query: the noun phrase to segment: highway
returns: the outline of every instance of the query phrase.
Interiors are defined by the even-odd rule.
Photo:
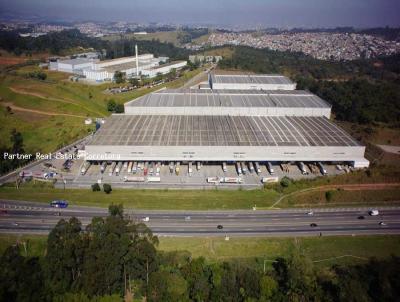
[[[400,234],[400,207],[379,207],[379,216],[368,216],[368,208],[336,208],[314,209],[313,215],[309,215],[307,210],[301,209],[273,210],[257,210],[253,211],[243,210],[221,211],[158,211],[125,209],[124,214],[136,222],[142,221],[145,217],[149,217],[147,224],[156,235],[163,236],[197,236],[202,237],[211,236],[303,236],[350,235],[383,234]],[[61,218],[68,219],[74,216],[78,218],[85,227],[91,220],[94,216],[107,216],[107,209],[103,208],[70,206],[65,209],[59,209],[51,208],[48,204],[23,201],[14,201],[0,200],[0,233],[29,234],[47,234]],[[364,219],[359,219],[359,216],[364,216]],[[223,228],[217,228],[219,224]],[[384,225],[379,224],[384,221]]]

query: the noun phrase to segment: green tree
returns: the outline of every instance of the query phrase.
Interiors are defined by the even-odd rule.
[[[74,217],[73,217],[66,221],[62,218],[49,234],[47,242],[47,253],[45,258],[46,268],[48,278],[49,286],[54,294],[61,294],[80,287],[82,274],[84,252],[86,245],[86,243],[81,234],[82,229],[80,221]]]
[[[103,190],[106,194],[110,194],[112,192],[112,188],[110,184],[105,184],[107,183],[103,184]]]
[[[113,112],[115,111],[116,103],[113,99],[112,99],[108,101],[107,104],[107,109],[109,112]]]
[[[124,113],[124,105],[122,104],[116,104],[115,108],[114,112],[115,110],[115,113]]]
[[[92,184],[91,188],[92,186],[92,190],[93,192],[100,191],[101,191],[100,185],[97,183],[93,184]]]
[[[118,71],[117,70],[114,74],[114,81],[119,84],[122,83],[124,83],[126,81],[126,77],[125,73]]]

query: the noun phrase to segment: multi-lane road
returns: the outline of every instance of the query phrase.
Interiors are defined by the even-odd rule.
[[[380,207],[378,216],[372,216],[368,215],[369,208],[336,208],[314,209],[311,216],[307,210],[296,209],[263,211],[259,210],[253,211],[154,211],[125,209],[125,214],[135,221],[142,221],[146,216],[150,219],[146,223],[156,235],[165,236],[310,236],[343,235],[382,234],[400,234],[400,207]],[[46,204],[33,202],[0,200],[0,233],[12,233],[47,234],[61,218],[67,219],[75,215],[85,227],[91,220],[94,216],[107,216],[107,209],[103,208],[70,206],[66,209],[55,209]],[[361,215],[365,219],[360,219]]]

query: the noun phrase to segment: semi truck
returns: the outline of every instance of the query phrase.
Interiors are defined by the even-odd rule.
[[[241,167],[243,175],[244,174],[246,174],[248,170],[244,162],[241,162]]]
[[[180,171],[180,162],[177,162],[176,164],[175,171],[176,175],[179,175]]]
[[[227,167],[226,162],[223,162],[222,165],[223,172],[227,172]]]
[[[119,162],[116,167],[115,169],[115,173],[117,177],[120,173],[121,172],[123,163],[121,162]]]
[[[266,167],[268,171],[271,175],[274,175],[275,173],[271,163],[269,162],[267,162],[266,165]]]
[[[239,162],[237,162],[236,165],[236,169],[239,176],[242,175],[242,171],[241,166]]]
[[[148,176],[147,179],[148,182],[160,182],[161,180],[161,178],[156,176]]]
[[[252,162],[249,162],[248,164],[250,173],[254,173],[255,169],[254,170],[254,166]]]
[[[91,165],[91,163],[87,161],[87,162],[84,163],[81,169],[81,175],[85,175],[85,174]]]
[[[109,176],[112,176],[116,167],[117,163],[116,162],[112,162],[109,172]]]
[[[104,163],[103,161],[100,167],[100,172],[103,174],[105,171],[107,166],[107,162],[104,161]]]
[[[303,175],[307,175],[309,174],[308,171],[307,171],[305,166],[303,162],[298,162],[297,164],[300,170]]]
[[[169,164],[169,168],[171,175],[174,171],[174,164],[175,163],[171,162]]]
[[[144,182],[145,180],[145,178],[144,177],[132,176],[125,176],[124,178],[124,182]]]
[[[242,183],[242,178],[238,177],[222,177],[220,180],[221,183]]]
[[[322,175],[327,175],[327,171],[324,167],[321,162],[317,162],[317,166],[318,166]]]
[[[256,173],[259,174],[261,173],[261,169],[259,163],[257,162],[254,163],[255,167]]]
[[[188,167],[188,173],[189,177],[191,177],[193,172],[192,163],[193,162],[189,162]]]
[[[133,162],[129,162],[128,165],[127,169],[127,173],[131,173],[132,171]]]

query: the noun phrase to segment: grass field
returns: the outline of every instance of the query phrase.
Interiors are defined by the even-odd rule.
[[[234,260],[262,268],[265,260],[268,267],[275,258],[289,255],[292,249],[296,248],[313,260],[318,265],[329,266],[335,264],[353,264],[365,262],[368,257],[386,258],[395,255],[400,256],[400,236],[340,236],[336,237],[317,237],[295,238],[267,238],[259,237],[251,238],[231,237],[228,242],[224,238],[164,237],[159,238],[160,243],[158,247],[160,251],[170,252],[177,251],[182,252],[187,251],[194,257],[205,257],[209,262]],[[9,235],[2,234],[0,238],[0,255],[9,245],[25,242],[28,256],[43,256],[45,253],[47,236]],[[22,249],[24,255],[26,250]]]
[[[123,103],[163,87],[178,87],[182,85],[189,79],[201,71],[200,69],[187,72],[180,78],[169,83],[151,88],[141,88],[130,92],[113,95],[105,94],[104,90],[117,84],[108,83],[97,85],[90,85],[68,81],[68,74],[58,72],[46,71],[47,77],[46,81],[41,81],[27,77],[30,72],[41,70],[36,66],[25,66],[8,73],[3,73],[0,77],[0,122],[2,126],[0,130],[0,136],[4,138],[0,142],[0,146],[9,147],[11,143],[8,138],[13,127],[23,134],[25,151],[32,153],[39,152],[45,153],[53,151],[62,146],[86,135],[93,130],[94,126],[84,126],[84,117],[104,117],[110,114],[106,109],[107,102],[112,99],[119,103]],[[10,114],[6,109],[7,105],[13,109]]]
[[[1,187],[0,190],[0,198],[9,199],[38,201],[47,203],[51,200],[56,199],[66,199],[73,205],[85,205],[107,207],[111,203],[121,203],[126,207],[132,208],[151,209],[205,210],[212,209],[251,209],[255,204],[260,207],[267,207],[271,205],[278,195],[275,191],[269,190],[256,190],[246,191],[224,190],[143,190],[114,189],[109,196],[103,192],[93,192],[88,189],[70,189],[65,190],[60,189],[28,187],[17,190],[14,188]]]

